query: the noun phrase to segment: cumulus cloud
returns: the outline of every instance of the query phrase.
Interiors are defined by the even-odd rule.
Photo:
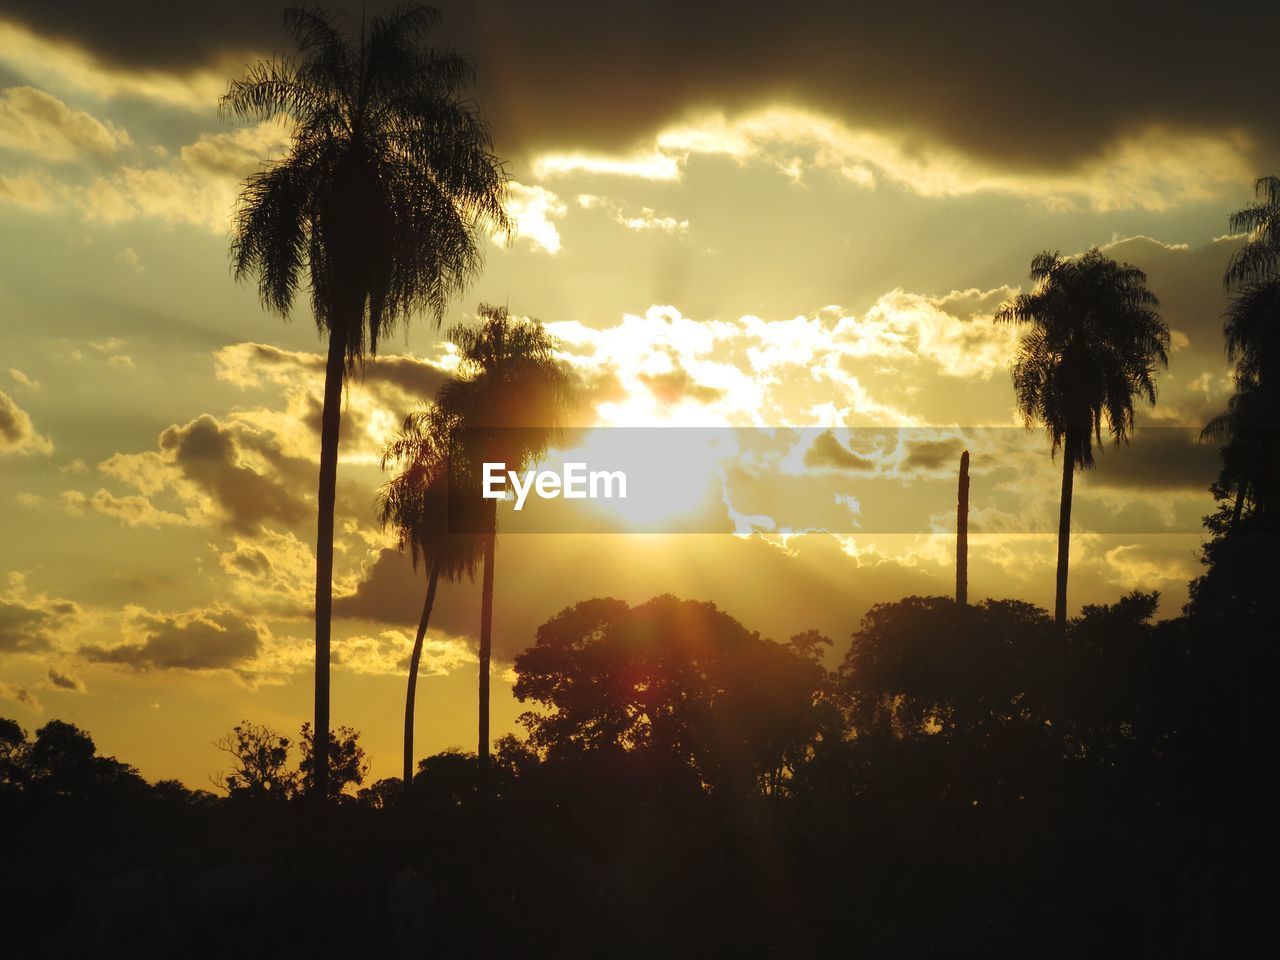
[[[877,466],[877,460],[863,455],[843,445],[831,430],[821,432],[804,454],[804,466],[811,468],[831,468],[841,470],[868,472],[875,470]]]
[[[86,112],[71,108],[53,95],[29,86],[17,86],[0,91],[0,148],[32,155],[44,161],[63,162],[87,158],[107,157],[130,145],[131,140],[127,132],[109,121],[103,121]]]
[[[24,410],[5,391],[0,391],[0,455],[39,453],[47,455],[53,452],[53,443],[37,431],[28,413]]]
[[[181,515],[130,499],[97,495],[89,497],[71,492],[63,496],[69,506],[113,515],[130,522],[152,525],[217,521],[231,531],[246,533],[259,529],[265,523],[295,524],[310,516],[306,492],[313,481],[310,462],[286,454],[275,436],[237,420],[221,421],[207,413],[183,425],[172,425],[160,434],[157,450],[131,454],[119,453],[100,463],[99,470],[107,476],[138,491],[146,499],[162,493],[177,497],[186,507]]]
[[[253,661],[270,637],[269,628],[255,618],[227,608],[216,607],[175,614],[164,614],[133,608],[127,611],[126,634],[131,639],[116,646],[83,645],[79,653],[92,662],[124,665],[136,670],[172,670],[205,671],[241,668]]]
[[[23,573],[9,573],[7,590],[0,592],[0,653],[27,653],[47,651],[81,625],[83,618],[81,607],[72,601],[29,591]]]
[[[551,254],[557,254],[561,248],[561,237],[554,221],[562,220],[567,212],[567,206],[555,193],[541,186],[532,186],[513,181],[508,184],[507,210],[514,223],[514,238],[527,240],[533,248]]]
[[[360,674],[401,677],[407,672],[413,637],[401,630],[390,629],[379,632],[376,636],[354,635],[335,642],[333,660],[336,667]],[[463,639],[428,635],[424,640],[419,669],[420,675],[444,676],[456,670],[478,662],[478,657],[469,642]]]
[[[243,605],[276,617],[303,618],[310,615],[314,598],[315,576],[315,558],[310,546],[290,532],[263,530],[252,536],[232,535],[231,546],[218,552],[219,567],[231,578],[233,592]],[[343,589],[344,579],[339,575],[336,586]]]
[[[912,426],[920,420],[910,409],[926,376],[988,379],[1008,366],[1018,331],[992,322],[991,312],[1011,291],[1004,287],[986,291],[965,290],[934,297],[891,290],[860,315],[832,305],[807,316],[771,320],[749,315],[733,320],[694,320],[672,306],[653,306],[642,315],[628,314],[611,327],[590,327],[572,320],[547,325],[560,342],[563,357],[593,397],[595,422],[610,425],[861,425]]]
[[[63,491],[60,498],[65,508],[73,514],[91,513],[116,519],[128,526],[160,527],[165,526],[190,526],[199,522],[199,516],[191,509],[183,515],[159,509],[146,497],[138,495],[117,496],[104,489],[100,489],[91,496],[76,490]]]

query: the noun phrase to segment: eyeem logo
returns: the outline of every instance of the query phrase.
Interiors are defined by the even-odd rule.
[[[484,462],[483,467],[483,487],[482,494],[485,499],[507,499],[508,493],[505,488],[508,478],[515,493],[515,511],[522,510],[531,491],[543,499],[555,499],[561,496],[565,499],[625,499],[627,495],[627,478],[623,471],[588,471],[584,462],[566,462],[561,473],[549,470],[524,472],[523,478],[517,471],[506,470],[506,464],[501,462]]]

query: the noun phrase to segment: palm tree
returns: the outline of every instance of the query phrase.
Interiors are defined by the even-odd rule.
[[[1221,500],[1235,495],[1227,529],[1233,530],[1239,527],[1245,505],[1251,493],[1257,509],[1265,506],[1270,485],[1264,478],[1268,476],[1267,463],[1268,452],[1267,434],[1273,430],[1271,426],[1273,404],[1268,403],[1261,387],[1252,378],[1237,379],[1236,393],[1229,399],[1227,410],[1211,419],[1201,432],[1201,440],[1221,443],[1222,471],[1213,489]]]
[[[263,306],[287,317],[301,283],[307,283],[316,324],[328,340],[322,419],[317,521],[315,730],[329,731],[329,659],[335,490],[343,382],[368,353],[376,353],[380,337],[421,310],[440,322],[450,300],[467,286],[483,262],[477,233],[487,227],[510,233],[510,222],[504,209],[506,174],[491,150],[490,130],[473,105],[458,94],[474,75],[470,61],[449,49],[427,48],[423,42],[440,17],[430,8],[410,7],[376,18],[354,38],[344,33],[333,15],[313,9],[289,10],[284,18],[299,54],[260,62],[231,84],[220,105],[225,114],[242,119],[281,119],[293,127],[290,148],[279,161],[246,179],[235,215],[231,253],[236,278],[256,277]],[[327,736],[317,736],[317,797],[327,797]]]
[[[1076,259],[1045,251],[1033,258],[1030,275],[1035,289],[1006,302],[995,315],[998,322],[1030,323],[1030,329],[1022,336],[1012,372],[1018,408],[1028,427],[1042,423],[1049,435],[1054,453],[1062,449],[1063,463],[1058,544],[1055,620],[1061,628],[1066,622],[1070,523],[1074,471],[1092,466],[1094,440],[1101,444],[1103,422],[1117,444],[1127,439],[1133,428],[1135,397],[1141,396],[1154,405],[1156,396],[1155,379],[1159,366],[1167,366],[1168,328],[1157,311],[1158,300],[1146,287],[1146,276],[1134,266],[1114,262],[1095,248]]]
[[[459,449],[469,464],[500,462],[509,470],[523,470],[540,459],[562,430],[573,398],[569,377],[555,355],[555,341],[538,321],[511,317],[505,307],[479,306],[480,325],[454,327],[446,337],[457,349],[459,358],[458,377],[441,385],[436,403],[460,424]],[[482,766],[487,766],[489,755],[489,697],[493,615],[494,569],[497,527],[496,500],[484,499],[478,527],[483,547],[482,600],[480,638],[478,753]]]
[[[407,416],[400,432],[385,446],[382,464],[384,469],[397,464],[401,471],[386,484],[380,494],[382,525],[395,528],[400,550],[409,549],[415,570],[421,560],[428,572],[426,596],[411,655],[405,704],[403,774],[406,793],[412,787],[414,752],[413,748],[416,687],[421,655],[440,577],[450,581],[473,577],[481,556],[480,541],[472,533],[475,509],[469,498],[474,484],[459,481],[451,453],[457,428],[455,422],[436,405]]]
[[[1253,184],[1258,201],[1230,215],[1229,224],[1233,233],[1247,235],[1247,242],[1234,254],[1224,277],[1224,283],[1229,290],[1253,282],[1275,279],[1280,275],[1280,176],[1266,176],[1259,179]]]
[[[1202,438],[1221,441],[1224,466],[1217,491],[1229,496],[1233,487],[1235,500],[1228,530],[1238,526],[1247,500],[1252,500],[1254,514],[1265,516],[1280,465],[1270,413],[1280,375],[1280,177],[1261,177],[1254,185],[1259,201],[1231,215],[1231,230],[1247,235],[1246,243],[1235,254],[1224,276],[1224,286],[1233,293],[1223,325],[1227,358],[1236,363],[1236,391],[1226,412],[1212,419],[1201,434]]]

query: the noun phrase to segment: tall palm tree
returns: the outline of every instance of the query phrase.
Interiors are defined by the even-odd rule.
[[[455,582],[465,576],[472,580],[481,555],[481,542],[474,532],[476,505],[472,502],[475,485],[462,478],[452,454],[457,423],[436,405],[407,415],[402,428],[385,448],[382,463],[384,469],[397,465],[399,471],[380,492],[382,525],[396,529],[399,549],[409,551],[416,571],[420,560],[428,572],[426,595],[410,659],[404,715],[403,776],[406,794],[412,786],[414,759],[414,735],[416,688],[422,651],[440,578]]]
[[[572,402],[571,384],[565,369],[555,357],[555,341],[538,321],[511,317],[506,308],[481,304],[479,309],[480,325],[454,327],[446,337],[457,348],[459,359],[458,376],[440,386],[436,403],[461,424],[459,447],[467,462],[477,467],[486,462],[502,462],[508,470],[523,470],[541,458],[560,433]],[[479,523],[483,552],[482,599],[480,638],[478,753],[482,766],[487,766],[489,755],[489,697],[492,642],[495,551],[497,529],[496,500],[484,500]]]
[[[224,114],[241,119],[282,119],[292,126],[292,142],[283,158],[245,181],[235,217],[231,253],[236,278],[256,277],[263,306],[287,316],[301,284],[306,283],[316,324],[328,338],[321,435],[317,524],[315,730],[329,730],[329,661],[335,488],[343,380],[395,325],[424,310],[440,323],[449,301],[475,277],[483,260],[477,233],[487,227],[509,232],[510,222],[504,208],[506,175],[492,151],[490,131],[480,114],[459,92],[474,78],[470,61],[451,50],[424,46],[440,15],[429,8],[411,6],[374,19],[354,37],[344,33],[333,15],[314,9],[293,9],[284,15],[299,54],[260,62],[231,84],[221,104]],[[326,797],[328,737],[317,735],[317,796]]]
[[[1070,520],[1075,470],[1092,467],[1094,440],[1101,444],[1103,423],[1117,444],[1127,439],[1133,428],[1135,398],[1141,396],[1154,405],[1156,395],[1155,380],[1159,366],[1166,366],[1170,332],[1157,310],[1159,300],[1146,288],[1146,276],[1134,266],[1114,262],[1095,248],[1076,259],[1045,251],[1033,258],[1030,275],[1036,287],[1006,302],[996,314],[996,321],[1031,324],[1021,339],[1012,371],[1018,409],[1029,427],[1038,423],[1046,427],[1055,453],[1061,449],[1063,462],[1058,543],[1055,619],[1060,627],[1066,623]]]

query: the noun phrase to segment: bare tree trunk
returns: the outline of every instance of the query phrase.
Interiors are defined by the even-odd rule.
[[[426,596],[411,656],[406,695],[404,731],[403,779],[407,798],[412,786],[414,750],[414,727],[416,688],[422,650],[436,594],[439,574],[439,564],[433,561],[430,571]]]
[[[965,449],[960,461],[958,488],[956,562],[956,603],[962,605],[967,604],[967,585],[968,576],[967,562],[969,495],[970,482],[969,477],[969,452]]]
[[[485,535],[482,586],[482,603],[479,654],[479,692],[478,755],[482,769],[488,769],[490,745],[490,663],[491,659],[496,531],[496,501],[491,499],[488,503],[489,516]]]
[[[345,345],[341,337],[331,334],[327,359],[322,414],[321,447],[318,487],[318,509],[316,550],[315,647],[313,778],[315,797],[322,801],[328,798],[330,708],[330,652],[336,480],[345,356]]]

